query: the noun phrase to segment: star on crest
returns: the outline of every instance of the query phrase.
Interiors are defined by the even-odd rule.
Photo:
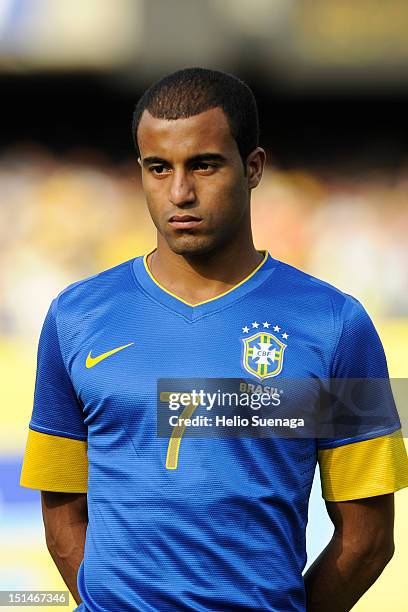
[[[255,329],[257,329],[262,325],[262,329],[267,329],[271,327],[271,323],[267,322],[269,321],[264,321],[261,325],[258,321],[253,321],[251,324],[243,326],[241,329],[244,334],[248,334],[250,331],[251,327]],[[282,327],[276,324],[272,328],[274,332],[281,332]],[[285,341],[289,338],[289,334],[286,332],[280,333],[280,335]]]

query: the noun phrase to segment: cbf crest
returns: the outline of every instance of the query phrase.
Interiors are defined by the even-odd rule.
[[[252,375],[261,380],[276,376],[282,371],[285,350],[287,346],[278,336],[267,331],[263,330],[242,339],[243,345],[243,367]],[[249,326],[242,328],[244,333],[249,333]],[[280,326],[273,326],[274,331],[280,332]],[[261,325],[256,322],[251,325],[256,328]],[[262,327],[270,327],[269,323],[265,322]],[[289,335],[285,333],[280,335],[286,339]]]

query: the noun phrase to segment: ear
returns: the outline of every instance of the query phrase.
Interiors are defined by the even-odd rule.
[[[257,147],[248,155],[246,163],[248,183],[250,189],[256,188],[262,178],[263,170],[265,165],[266,155],[265,151],[261,147]]]

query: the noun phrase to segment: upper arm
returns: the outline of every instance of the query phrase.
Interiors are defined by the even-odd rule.
[[[69,374],[65,365],[58,334],[56,316],[56,300],[53,300],[44,321],[38,345],[37,364],[33,409],[29,429],[20,482],[22,486],[48,491],[82,493],[87,491],[88,468],[87,451],[87,430],[81,405],[78,399]]]
[[[78,533],[85,533],[88,517],[87,495],[82,493],[61,493],[46,491],[41,491],[41,500],[43,519],[47,546],[50,551],[55,550],[58,542],[61,547],[61,542],[72,541],[76,540],[76,544],[80,543]],[[79,526],[80,532],[77,531]]]
[[[371,320],[362,305],[350,297],[342,308],[342,327],[333,356],[330,373],[332,385],[336,387],[335,402],[329,406],[328,420],[332,422],[335,434],[333,438],[321,438],[317,440],[320,472],[323,497],[328,502],[340,502],[387,495],[408,486],[408,459],[401,430],[401,426],[392,393],[384,351],[379,337]]]
[[[45,491],[41,491],[41,500],[44,523],[46,528],[55,524],[60,524],[67,521],[72,522],[88,522],[87,503],[87,495],[82,493],[64,493]]]
[[[322,493],[324,499],[328,502],[338,502],[372,497],[392,493],[408,485],[408,460],[401,429],[392,433],[366,440],[319,449],[318,456]]]
[[[365,553],[385,555],[391,557],[394,550],[393,530],[394,526],[394,494],[389,494],[349,501],[335,502],[326,502],[326,508],[335,528],[335,536],[341,539],[343,546],[348,546],[357,554]]]

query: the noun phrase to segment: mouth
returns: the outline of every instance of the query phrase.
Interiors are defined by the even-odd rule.
[[[169,222],[174,228],[179,229],[189,229],[194,228],[200,224],[203,220],[199,218],[192,215],[173,215],[169,220]]]

